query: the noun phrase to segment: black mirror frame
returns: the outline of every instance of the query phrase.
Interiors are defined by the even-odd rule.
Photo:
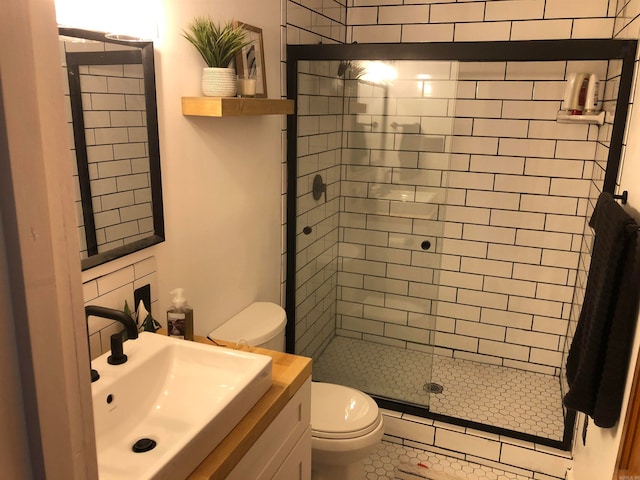
[[[150,178],[152,201],[153,234],[146,237],[102,253],[97,253],[97,248],[90,188],[84,128],[84,121],[75,121],[82,118],[82,103],[71,99],[77,162],[82,205],[87,243],[88,257],[80,261],[83,271],[159,243],[165,240],[159,142],[153,42],[149,41],[125,41],[108,38],[105,33],[73,28],[59,27],[59,35],[86,39],[140,48],[140,59],[143,66],[150,170]],[[73,80],[70,75],[70,84],[75,81],[80,85],[77,76]]]

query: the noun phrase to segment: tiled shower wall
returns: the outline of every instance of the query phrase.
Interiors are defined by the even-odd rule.
[[[354,0],[346,5],[347,17],[346,42],[412,42],[578,38],[611,38],[614,32],[621,30],[624,26],[614,25],[618,2],[614,0],[593,0],[588,5],[572,0],[509,0],[475,1],[462,3],[449,1],[427,2],[407,2],[400,0]],[[467,321],[466,332],[483,322],[459,317],[459,324],[454,324],[451,317],[440,315],[437,338],[444,349],[437,352],[449,354],[456,350],[460,356],[471,357],[480,352],[487,360],[556,374],[559,366],[564,333],[561,322],[555,322],[556,314],[535,315],[531,310],[532,304],[564,304],[568,289],[562,289],[562,303],[555,295],[560,290],[547,288],[546,296],[554,295],[552,299],[535,297],[544,296],[544,292],[536,292],[533,297],[522,296],[536,302],[518,300],[525,312],[519,312],[532,319],[512,326],[509,338],[519,347],[505,351],[509,358],[501,361],[494,353],[503,346],[495,340],[506,335],[507,325],[494,325],[497,329],[484,328],[477,340],[460,339],[458,335],[451,336],[452,331],[462,332]],[[286,43],[309,43],[342,41],[341,37],[328,38],[325,30],[315,27],[310,14],[301,16],[289,13],[301,6],[320,15],[319,2],[306,4],[288,1],[283,25],[287,25]],[[471,309],[499,310],[505,302],[502,291],[487,292],[482,295],[463,293],[471,303]],[[534,260],[529,257],[518,270],[516,277],[497,277],[513,281],[521,281],[525,285],[533,270],[525,266]],[[570,232],[554,232],[564,235],[573,235],[568,252],[576,254],[578,247],[575,243],[580,234],[572,223]],[[519,246],[533,250],[541,246],[529,245],[536,242],[535,235],[521,234],[517,241],[529,244]],[[551,139],[551,143],[567,147],[576,140],[572,138]],[[516,138],[507,138],[502,141],[503,145],[511,144],[512,148],[519,143]],[[549,113],[538,113],[542,118],[533,118],[540,123],[550,120]],[[565,325],[568,315],[568,308],[562,305],[560,313]],[[485,301],[491,303],[489,299],[498,300],[494,307],[472,304]],[[536,156],[541,159],[555,158],[556,152]],[[586,203],[581,201],[578,213],[586,215]],[[475,227],[475,234],[482,236],[481,230],[484,225],[480,224]],[[507,111],[507,120],[522,120]],[[556,92],[555,97],[548,101],[559,103],[561,94]],[[530,204],[539,193],[527,193]],[[493,253],[507,251],[501,246],[494,246]],[[516,109],[519,99],[506,99]],[[455,240],[467,241],[463,238],[451,238],[448,245],[455,245]],[[558,152],[568,160],[582,160],[572,158],[572,154],[566,154]],[[592,128],[589,138],[593,142],[597,131]],[[454,181],[460,181],[466,176],[453,174]],[[482,191],[485,187],[475,185],[470,190]],[[541,137],[528,144],[544,143]],[[579,180],[585,180],[589,173],[584,171]],[[558,215],[553,212],[534,212],[545,215]],[[299,30],[304,32],[304,40],[298,33],[288,34]],[[579,197],[585,199],[584,183]],[[551,253],[546,253],[546,261],[551,262]],[[501,116],[485,120],[505,120]],[[542,341],[542,345],[532,346],[534,341]],[[565,180],[578,180],[572,174]],[[479,153],[463,152],[475,157]],[[569,279],[568,267],[563,265],[560,270],[566,269]],[[591,150],[586,158],[594,158]],[[512,172],[498,173],[504,177]],[[500,124],[494,121],[494,130]],[[460,190],[469,188],[462,184]],[[494,317],[493,322],[499,322],[498,317]],[[509,148],[502,146],[502,153]],[[533,326],[535,316],[537,327]],[[474,234],[468,230],[467,236]],[[471,313],[473,319],[478,315]],[[527,364],[530,359],[534,364]],[[506,191],[501,193],[518,193]]]
[[[584,232],[580,253],[574,299],[569,321],[562,361],[563,371],[577,325],[584,297],[588,274],[594,237],[594,233],[588,223],[596,204],[598,197],[602,191],[606,167],[606,160],[609,153],[609,144],[611,136],[612,121],[616,107],[616,94],[620,79],[621,69],[621,62],[611,62],[607,74],[606,88],[604,89],[603,108],[607,113],[607,120],[599,132],[597,149],[589,195],[589,201],[583,228]],[[638,39],[638,7],[640,3],[634,0],[630,2],[624,1],[619,1],[616,18],[614,38],[622,39],[627,38]],[[626,139],[625,135],[619,170],[621,172],[623,168]],[[566,376],[561,374],[563,394],[569,389],[566,383]],[[631,116],[631,107],[627,118]],[[633,96],[631,100],[633,108]]]
[[[590,194],[590,201],[584,228],[585,234],[581,251],[575,295],[574,305],[581,305],[583,300],[587,281],[588,270],[591,259],[591,248],[593,244],[593,231],[588,225],[588,221],[593,211],[599,194],[601,193],[604,175],[604,168],[601,161],[608,149],[608,143],[600,140],[599,147]],[[640,39],[640,0],[618,0],[613,37],[619,39]],[[619,82],[619,67],[612,66],[609,72],[608,88],[605,92],[605,110],[614,111],[616,104],[609,89]],[[565,351],[563,357],[563,366],[566,365],[566,360],[579,318],[580,308],[574,308],[571,313],[567,334]],[[581,440],[580,436],[588,417],[579,411],[574,432],[574,444]],[[623,172],[626,153],[628,133],[624,136],[619,172]],[[635,87],[632,92],[627,119],[629,120],[633,114]],[[561,375],[563,394],[568,390],[565,372]],[[635,66],[636,77],[638,70],[638,59],[636,59]],[[620,173],[616,182],[616,189],[619,185]],[[634,86],[637,82],[637,78],[634,79]]]
[[[282,0],[283,13],[282,26],[286,30],[283,35],[283,44],[289,44],[345,43],[347,28],[346,24],[347,10],[347,0]]]
[[[353,0],[353,5],[349,5],[347,17],[347,43],[354,41],[361,43],[384,42],[427,42],[494,41],[546,39],[593,38],[612,38],[617,0],[499,0],[455,2],[451,0]]]
[[[299,94],[297,103],[298,119],[298,201],[296,269],[296,353],[311,356],[320,351],[333,336],[335,331],[338,239],[340,156],[343,104],[343,81],[337,77],[338,62],[301,62],[299,72]],[[327,190],[316,200],[312,192],[313,182],[316,175],[320,175]]]
[[[434,343],[436,353],[552,374],[558,372],[571,303],[595,151],[606,161],[606,155],[597,143],[597,126],[559,124],[554,120],[560,105],[567,71],[593,71],[605,79],[607,62],[525,62],[461,63],[457,74],[443,62],[432,62],[422,74],[432,82],[402,80],[416,77],[415,66],[403,78],[403,63],[397,63],[400,76],[389,89],[390,101],[367,92],[356,100],[371,113],[347,116],[343,174],[344,212],[341,217],[341,231],[338,318],[339,333],[409,348],[424,348],[421,344]],[[421,250],[422,240],[430,240],[442,257]],[[452,153],[450,164],[442,151],[450,138]],[[608,142],[609,128],[601,128],[604,141]],[[428,335],[435,322],[435,339]],[[448,186],[446,201],[441,188]]]
[[[340,146],[341,142],[342,88],[337,75],[338,62],[328,62],[320,67],[317,63],[311,71],[311,64],[301,66],[300,93],[297,109],[301,119],[299,136],[298,153],[301,158],[298,186],[300,207],[304,213],[296,225],[298,284],[296,288],[296,353],[312,357],[322,351],[335,332],[338,213]],[[283,0],[281,20],[282,62],[282,95],[286,97],[286,55],[283,50],[289,44],[345,43],[346,37],[347,0]],[[319,172],[327,186],[327,196],[316,202],[311,195],[312,179]],[[282,224],[282,305],[285,305],[286,273],[286,246],[287,224]],[[283,125],[283,155],[282,159],[283,181],[282,203],[286,206],[286,129]],[[311,227],[311,234],[301,233],[304,226]],[[283,207],[284,219],[287,208]]]

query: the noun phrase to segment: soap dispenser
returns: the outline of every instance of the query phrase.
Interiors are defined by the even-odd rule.
[[[184,293],[184,289],[180,288],[176,288],[169,293],[173,296],[172,305],[167,312],[167,328],[169,336],[180,338],[193,341],[194,340],[193,317],[193,309],[187,303]]]

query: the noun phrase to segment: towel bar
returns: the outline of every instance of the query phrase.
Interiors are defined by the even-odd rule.
[[[619,195],[615,194],[612,195],[614,199],[619,200],[621,200],[621,202],[623,205],[627,203],[628,197],[628,191],[624,190],[621,195],[620,193]]]

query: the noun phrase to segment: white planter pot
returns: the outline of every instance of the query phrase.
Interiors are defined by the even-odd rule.
[[[226,97],[235,97],[237,89],[236,82],[236,74],[234,68],[212,68],[204,67],[202,75],[202,91],[205,96]]]

